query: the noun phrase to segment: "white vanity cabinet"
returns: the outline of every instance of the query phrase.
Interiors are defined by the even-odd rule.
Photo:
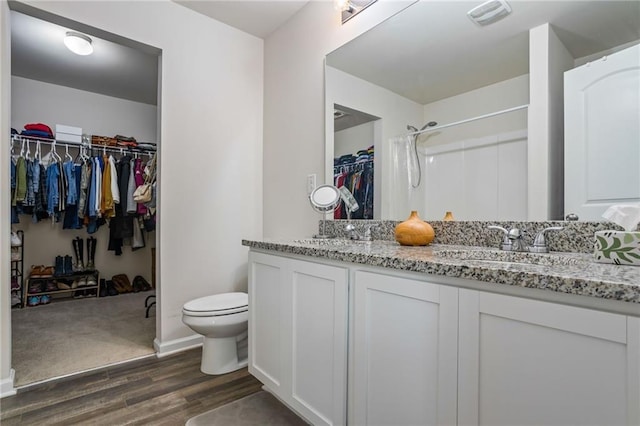
[[[260,253],[251,252],[249,259],[249,371],[270,389],[274,394],[315,425],[345,424],[346,420],[348,297],[348,269]]]
[[[421,425],[456,424],[457,350],[457,332],[458,312],[456,288],[389,275],[357,270],[354,275],[353,332],[353,405],[352,409],[353,425]]]
[[[249,371],[292,408],[315,425],[339,424],[368,425],[628,425],[640,426],[640,317],[483,291],[483,286],[499,291],[495,285],[382,268],[319,260],[313,262],[252,251],[249,258],[250,344]]]
[[[459,295],[459,424],[468,425],[588,425],[640,425],[640,319],[605,312],[460,288]]]

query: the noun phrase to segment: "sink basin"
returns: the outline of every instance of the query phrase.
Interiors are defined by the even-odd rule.
[[[549,266],[560,266],[564,265],[569,266],[583,265],[588,264],[588,262],[576,256],[568,254],[545,253],[513,252],[493,250],[445,250],[434,252],[435,257],[462,260],[507,263]]]
[[[293,240],[294,243],[307,245],[318,246],[336,247],[353,245],[354,244],[360,244],[371,243],[371,241],[358,240],[354,240],[338,238],[317,239],[311,238],[301,239]]]

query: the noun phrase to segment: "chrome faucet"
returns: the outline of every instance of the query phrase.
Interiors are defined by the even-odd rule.
[[[548,231],[558,231],[563,229],[563,227],[556,226],[546,228],[536,234],[533,240],[533,244],[529,247],[524,240],[524,235],[527,231],[514,228],[508,230],[500,226],[491,225],[487,229],[496,229],[502,231],[504,235],[501,245],[501,249],[505,251],[529,252],[536,253],[548,253],[549,251],[545,238],[545,233]]]
[[[352,240],[359,240],[361,237],[358,233],[355,226],[353,224],[349,223],[345,226],[345,230],[347,233],[348,238]]]
[[[376,225],[366,225],[366,228],[364,234],[360,235],[357,231],[355,226],[349,222],[345,227],[345,230],[349,239],[354,240],[371,241],[373,240],[371,231],[376,228]]]
[[[549,249],[545,237],[545,233],[548,231],[560,231],[564,227],[556,226],[554,227],[548,227],[537,233],[534,239],[533,244],[529,247],[529,251],[535,253],[548,253]]]

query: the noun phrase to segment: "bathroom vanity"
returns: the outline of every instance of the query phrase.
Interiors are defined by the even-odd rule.
[[[340,240],[242,241],[249,248],[249,371],[279,398],[313,424],[386,424],[401,425],[454,424],[640,424],[640,267],[595,264],[588,253],[543,254],[502,252],[491,248],[437,244],[425,247],[403,247],[392,241],[363,242]]]

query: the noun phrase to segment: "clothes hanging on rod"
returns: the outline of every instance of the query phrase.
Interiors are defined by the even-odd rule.
[[[358,151],[355,156],[348,154],[340,157],[334,160],[334,185],[339,188],[343,185],[351,192],[358,203],[359,209],[350,214],[352,219],[373,219],[374,213],[373,211],[374,153],[373,145],[367,149]],[[347,219],[348,217],[344,204],[341,204],[339,208],[334,212],[334,219]]]
[[[145,247],[140,228],[150,231],[155,229],[155,199],[151,209],[148,204],[132,202],[135,189],[152,176],[145,176],[152,172],[155,191],[155,153],[150,153],[149,161],[138,158],[138,154],[125,149],[108,150],[122,153],[118,160],[103,146],[103,151],[92,156],[87,154],[88,146],[78,144],[79,152],[75,159],[69,154],[67,146],[73,144],[50,142],[50,151],[41,157],[41,145],[44,141],[18,137],[12,138],[11,160],[12,223],[19,223],[19,215],[30,215],[34,222],[50,219],[55,223],[63,221],[62,229],[81,229],[86,227],[88,233],[93,234],[104,224],[109,223],[110,231],[109,249],[118,255],[122,253],[122,246],[131,242],[133,249]],[[21,141],[21,150],[19,154],[15,154],[14,141]],[[36,144],[36,155],[31,159],[29,144]],[[61,157],[57,151],[59,145],[65,145],[65,158]],[[132,171],[141,175],[137,180]]]

